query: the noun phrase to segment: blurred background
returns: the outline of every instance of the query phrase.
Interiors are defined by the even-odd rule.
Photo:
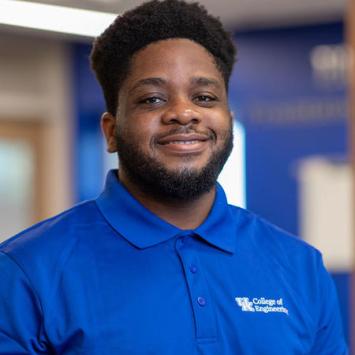
[[[238,48],[238,59],[230,86],[230,105],[235,117],[235,149],[220,178],[227,191],[230,202],[248,208],[320,249],[337,286],[346,340],[351,343],[351,274],[354,258],[354,241],[350,131],[350,73],[351,58],[347,36],[349,24],[355,22],[355,5],[352,16],[347,0],[200,0],[210,12],[220,17],[233,34]],[[107,170],[117,166],[117,157],[106,154],[99,123],[100,117],[105,108],[102,95],[89,66],[88,58],[93,37],[99,34],[118,14],[142,2],[134,0],[96,0],[28,1],[0,0],[0,242],[41,219],[54,215],[80,201],[96,197],[100,193]]]

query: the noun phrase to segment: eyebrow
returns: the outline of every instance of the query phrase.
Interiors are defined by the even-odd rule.
[[[164,79],[157,77],[151,77],[149,78],[145,78],[138,81],[137,81],[129,91],[130,92],[131,92],[142,86],[156,86],[161,87],[165,85],[166,85],[166,81]]]
[[[160,87],[164,86],[168,83],[165,79],[158,77],[152,77],[148,78],[145,78],[138,81],[137,81],[129,91],[130,92],[131,92],[142,86],[153,86]],[[205,77],[193,77],[190,81],[191,84],[197,86],[213,86],[217,88],[221,88],[221,83],[217,79]]]
[[[193,77],[191,80],[191,84],[198,86],[215,86],[216,88],[220,88],[221,86],[221,85],[220,81],[212,78],[204,77]]]

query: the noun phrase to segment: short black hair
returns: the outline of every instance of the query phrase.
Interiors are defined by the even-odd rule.
[[[184,38],[192,40],[206,48],[212,55],[224,79],[227,91],[230,76],[235,62],[236,50],[230,34],[226,31],[218,18],[210,15],[203,6],[197,3],[189,3],[179,0],[151,0],[119,16],[115,20],[94,42],[91,54],[91,65],[102,88],[104,95],[108,112],[115,115],[118,107],[118,92],[129,70],[130,60],[134,53],[153,42],[171,38]]]

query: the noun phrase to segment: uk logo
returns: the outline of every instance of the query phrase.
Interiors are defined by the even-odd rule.
[[[235,297],[235,302],[240,308],[242,312],[252,312],[268,314],[269,313],[283,313],[289,315],[288,309],[285,305],[283,298],[274,298],[256,297],[252,298],[246,297]]]
[[[236,297],[235,300],[238,305],[239,306],[240,306],[242,311],[245,312],[255,312],[255,309],[253,305],[253,302],[250,301],[248,297]]]

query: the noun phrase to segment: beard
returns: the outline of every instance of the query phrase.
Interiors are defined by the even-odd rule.
[[[177,170],[168,169],[156,159],[148,155],[141,150],[137,144],[133,143],[123,134],[118,131],[116,133],[116,143],[117,143],[120,166],[124,170],[131,182],[135,184],[141,191],[153,197],[161,200],[192,201],[197,199],[202,195],[210,191],[215,186],[218,176],[227,160],[233,148],[233,133],[232,126],[223,136],[223,145],[217,150],[213,152],[205,166],[199,169],[188,168],[184,168]]]

